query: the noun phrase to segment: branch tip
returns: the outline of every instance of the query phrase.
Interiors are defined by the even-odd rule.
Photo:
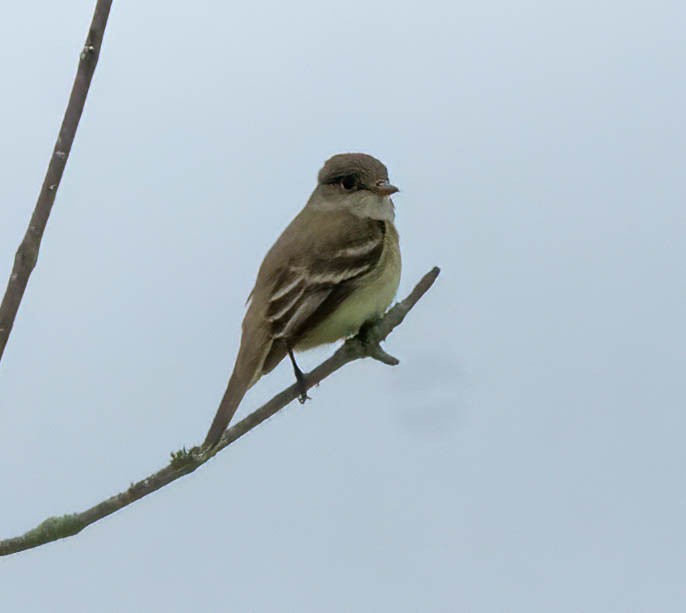
[[[400,362],[398,359],[388,353],[377,343],[377,344],[368,345],[366,348],[366,352],[367,356],[372,358],[383,363],[392,366],[397,366]]]

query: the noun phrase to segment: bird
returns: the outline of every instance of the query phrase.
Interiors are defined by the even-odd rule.
[[[248,298],[238,353],[226,390],[203,444],[204,449],[216,446],[247,391],[264,375],[270,372],[288,355],[292,363],[301,402],[307,400],[305,375],[297,365],[294,353],[337,341],[357,334],[361,328],[379,318],[386,311],[396,294],[401,276],[401,258],[398,233],[395,226],[395,208],[391,196],[400,190],[390,183],[386,166],[373,156],[362,153],[340,153],[329,158],[318,173],[317,185],[303,208],[284,230],[267,253],[259,269],[254,287]]]

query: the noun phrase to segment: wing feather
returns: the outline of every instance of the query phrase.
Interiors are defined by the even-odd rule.
[[[357,281],[374,270],[383,252],[385,237],[385,223],[367,219],[362,231],[353,236],[344,235],[338,245],[327,252],[321,251],[305,265],[303,260],[286,263],[272,288],[266,314],[267,319],[270,324],[272,338],[295,342],[302,332],[326,318],[353,290]]]

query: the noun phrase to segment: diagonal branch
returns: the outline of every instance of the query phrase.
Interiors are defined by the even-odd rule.
[[[298,385],[292,385],[274,397],[260,408],[224,432],[217,446],[208,451],[195,447],[189,451],[183,450],[173,453],[171,462],[159,471],[132,485],[125,491],[117,494],[84,511],[59,517],[50,517],[33,529],[23,535],[0,541],[0,555],[9,555],[77,534],[86,527],[140,499],[199,468],[220,451],[276,413],[300,395]],[[380,349],[379,345],[404,319],[407,314],[429,289],[441,271],[435,267],[424,276],[406,298],[391,309],[375,324],[365,331],[364,338],[357,336],[346,341],[335,353],[306,376],[307,388],[312,387],[348,363],[366,357],[372,357],[386,363],[397,361]]]
[[[8,341],[28,281],[37,261],[40,245],[55,199],[58,187],[62,178],[98,59],[112,0],[98,0],[84,47],[81,53],[78,68],[67,107],[35,208],[24,237],[16,252],[14,263],[0,307],[0,361]]]

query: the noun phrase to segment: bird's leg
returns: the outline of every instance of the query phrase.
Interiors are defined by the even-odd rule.
[[[288,354],[292,363],[297,384],[299,393],[298,399],[301,404],[304,404],[310,398],[307,394],[307,389],[306,382],[304,374],[297,364],[291,347],[287,346]]]

